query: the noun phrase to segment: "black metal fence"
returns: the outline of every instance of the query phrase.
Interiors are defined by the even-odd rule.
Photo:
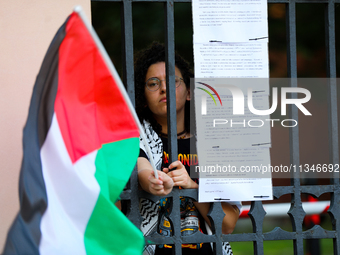
[[[289,186],[277,186],[272,189],[275,199],[287,194],[291,195],[291,207],[288,213],[292,223],[292,231],[286,231],[278,227],[269,232],[263,232],[263,224],[265,213],[261,202],[252,202],[249,214],[253,227],[253,232],[223,235],[221,229],[223,214],[220,203],[214,203],[211,209],[210,214],[214,226],[212,235],[205,235],[201,233],[196,233],[190,236],[181,237],[179,196],[190,197],[197,201],[198,197],[197,190],[184,190],[174,189],[170,195],[173,202],[170,218],[173,224],[173,237],[163,237],[157,234],[146,236],[146,244],[173,244],[175,248],[175,254],[182,254],[181,243],[193,243],[208,242],[213,243],[216,254],[222,254],[222,242],[226,241],[233,242],[253,242],[254,254],[264,254],[264,241],[289,240],[293,241],[294,254],[300,255],[304,254],[304,239],[333,239],[333,254],[340,254],[340,193],[339,174],[334,172],[329,185],[302,185],[299,173],[295,172],[291,177],[291,182]],[[167,64],[166,68],[168,84],[174,81],[175,68],[174,53],[174,2],[192,2],[188,0],[161,0],[157,1],[139,0],[92,0],[92,2],[120,2],[121,6],[122,41],[123,49],[123,81],[133,102],[135,97],[134,86],[134,52],[132,14],[133,2],[160,2],[164,3],[166,32],[165,39]],[[268,0],[268,3],[280,3],[286,5],[287,70],[289,78],[297,78],[296,14],[296,3],[322,3],[325,10],[325,35],[327,67],[327,77],[336,79],[335,6],[340,0],[315,0],[311,1],[301,0]],[[331,218],[332,230],[327,230],[318,225],[309,230],[303,231],[303,222],[305,215],[302,205],[301,194],[309,194],[317,198],[326,193],[330,195],[331,204],[328,212]],[[337,85],[335,79],[330,79],[327,89],[328,117],[329,164],[339,164],[339,158],[337,98]],[[122,193],[121,198],[126,204],[126,213],[130,220],[137,226],[141,225],[141,218],[138,206],[141,196],[157,202],[159,198],[138,190],[136,169],[132,175],[127,189]],[[168,103],[168,118],[170,125],[169,156],[171,161],[175,161],[177,157],[177,147],[175,107],[171,107],[175,104],[175,87],[167,88],[170,99]],[[299,132],[298,126],[289,129],[290,164],[300,166],[300,155]],[[291,107],[289,111],[290,119],[298,120],[298,107]],[[297,87],[296,80],[291,79],[291,87]]]

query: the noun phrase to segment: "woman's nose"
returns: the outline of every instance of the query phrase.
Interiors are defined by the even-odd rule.
[[[166,79],[162,80],[160,82],[160,90],[163,92],[167,91],[166,90]]]

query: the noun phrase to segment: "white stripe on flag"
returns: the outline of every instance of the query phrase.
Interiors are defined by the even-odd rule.
[[[94,164],[97,153],[97,150],[81,158],[73,166],[68,154],[61,134],[55,113],[52,120],[51,126],[41,150],[41,156],[43,175],[45,182],[47,193],[48,204],[47,209],[41,220],[41,228],[42,236],[40,244],[40,254],[52,255],[69,254],[76,255],[86,254],[84,243],[84,235],[87,224],[97,201],[100,189],[98,184],[94,176],[96,169]]]

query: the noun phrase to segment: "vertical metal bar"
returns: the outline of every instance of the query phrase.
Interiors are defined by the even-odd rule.
[[[334,0],[329,0],[325,7],[325,29],[326,39],[327,69],[327,76],[329,77],[328,90],[328,122],[329,140],[330,162],[332,164],[339,164],[339,153],[338,130],[337,100],[337,96],[336,67],[336,60],[335,37],[335,6]],[[339,184],[339,175],[335,173],[332,179],[333,184]]]
[[[328,0],[328,2],[325,6],[325,34],[326,38],[325,39],[326,43],[327,63],[326,61],[327,67],[327,76],[330,78],[335,78],[336,76],[336,57],[335,52],[336,54],[335,43],[335,1],[333,0]]]
[[[286,12],[287,42],[287,62],[288,68],[287,66],[288,76],[290,78],[296,78],[297,76],[297,67],[296,46],[296,17],[295,19],[296,13],[296,4],[295,0],[291,0],[287,5],[286,3]]]
[[[266,213],[262,205],[262,201],[252,201],[251,204],[251,208],[249,212],[249,216],[252,222],[253,228],[253,232],[256,233],[256,240],[253,242],[254,252],[255,255],[263,255],[264,253],[263,238],[263,228],[262,230],[264,218]]]
[[[169,154],[170,162],[173,162],[177,160],[177,125],[176,102],[176,87],[174,86],[175,82],[175,58],[174,53],[175,49],[174,40],[174,4],[173,0],[168,0],[165,4],[165,21],[166,31],[165,35],[166,57],[166,65],[167,97],[167,115],[169,146]]]
[[[296,4],[295,0],[291,0],[287,5],[286,17],[287,27],[287,50],[288,76],[290,79],[291,87],[297,87],[297,67],[296,44]],[[289,215],[292,221],[293,229],[296,233],[296,238],[293,242],[294,246],[294,255],[304,255],[303,246],[302,223],[303,222],[304,212],[302,208],[301,198],[299,172],[293,173],[291,182],[294,187],[294,192],[292,195],[292,205],[290,210]],[[299,134],[298,125],[289,129],[290,157],[291,164],[295,165],[296,167],[299,166]],[[294,108],[291,104],[289,110],[290,119],[298,120],[298,109],[294,104]],[[297,94],[293,94],[291,98],[297,98]]]
[[[135,101],[134,78],[134,73],[133,40],[133,36],[132,13],[132,0],[124,0],[121,4],[121,10],[122,42],[122,48],[123,78],[123,82],[127,88],[127,92],[130,98],[133,105],[135,106]]]
[[[140,228],[142,220],[140,213],[139,208],[137,205],[139,204],[139,198],[138,194],[139,192],[138,185],[138,180],[137,167],[136,165],[130,177],[129,183],[130,183],[129,188],[130,192],[129,197],[130,195],[130,203],[127,203],[128,208],[127,213],[127,215],[126,215],[129,219],[136,227]]]
[[[335,0],[328,0],[328,2],[325,6],[325,34],[327,61],[327,76],[329,77],[328,88],[328,124],[329,142],[330,164],[339,164],[339,155],[338,132],[337,100],[336,63],[335,34]],[[340,254],[340,243],[339,239],[340,221],[339,211],[340,211],[339,205],[340,201],[339,182],[339,173],[333,173],[331,182],[334,186],[334,191],[331,197],[331,214],[333,229],[335,230],[336,236],[333,240],[333,250],[334,254]]]
[[[133,37],[132,4],[132,0],[124,0],[121,4],[121,20],[122,42],[122,52],[123,74],[123,82],[126,86],[127,92],[134,107],[135,105],[135,99],[134,76],[134,69],[133,46]],[[126,203],[129,207],[127,216],[132,223],[139,228],[141,224],[141,218],[138,206],[134,206],[139,204],[138,189],[138,181],[137,168],[136,165],[132,173],[127,187],[130,191],[130,203]]]
[[[339,255],[340,253],[339,228],[340,230],[340,210],[339,206],[340,202],[340,190],[338,185],[336,185],[334,189],[334,191],[331,195],[331,201],[330,210],[329,210],[332,222],[332,229],[335,230],[335,238],[333,238],[333,254],[335,255]]]
[[[222,223],[224,216],[225,215],[220,202],[215,202],[217,203],[212,203],[208,215],[213,220],[210,222],[212,231],[215,235],[215,240],[213,244],[213,254],[216,255],[221,255],[223,254],[222,245],[222,241],[221,237],[223,236],[222,231]]]
[[[174,0],[167,0],[165,3],[165,44],[166,52],[165,56],[166,62],[166,71],[167,93],[167,117],[169,156],[170,162],[174,162],[178,159],[177,144],[177,125],[176,102],[176,87],[174,86],[175,82],[175,58],[174,54],[175,50],[174,37]],[[180,202],[179,189],[175,187],[172,192],[172,206],[170,218],[172,222],[174,236],[174,243],[173,254],[180,255],[182,254],[181,228],[180,211]]]

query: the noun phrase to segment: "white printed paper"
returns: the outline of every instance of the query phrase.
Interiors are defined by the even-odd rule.
[[[199,191],[199,201],[204,202],[222,202],[241,201],[272,200],[272,190],[271,179],[266,178],[258,179],[248,178],[234,179],[236,178],[228,179],[204,179],[200,179],[200,185],[204,186],[204,190]]]
[[[273,199],[269,150],[266,148],[253,148],[223,149],[211,148],[202,153],[198,152],[198,154],[203,156],[202,161],[200,156],[200,161],[205,162],[206,165],[201,164],[194,169],[199,175],[200,179],[199,194],[199,202],[234,201],[244,201],[269,200]]]
[[[226,1],[206,0],[192,0],[193,8],[194,40],[195,43],[206,43],[214,41],[223,42],[250,42],[255,41],[268,42],[267,10],[267,1],[263,0],[230,0]]]
[[[219,77],[232,78],[267,78],[269,75],[268,48],[267,43],[221,43],[199,44],[195,43],[194,46],[195,70],[195,76],[199,78]]]
[[[269,78],[267,11],[267,1],[261,0],[193,0],[194,49],[195,71],[194,91],[197,133],[197,149],[199,164],[195,169],[200,178],[199,197],[199,202],[272,200],[272,188],[270,168],[270,156],[269,149],[271,145],[270,129],[273,123],[268,113],[270,109],[269,100],[269,84],[254,78]],[[252,84],[240,78],[251,78]]]

